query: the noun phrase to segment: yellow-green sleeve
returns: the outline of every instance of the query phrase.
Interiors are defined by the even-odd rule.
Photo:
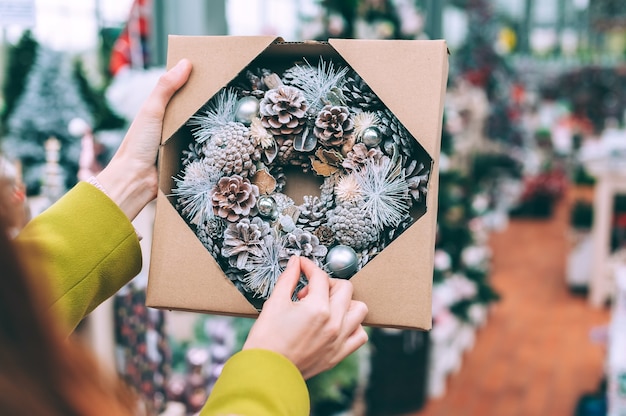
[[[47,285],[51,293],[50,306],[61,315],[70,330],[74,329],[81,319],[140,272],[142,258],[138,238],[130,221],[114,202],[102,192],[90,184],[81,182],[48,209],[30,221],[16,238],[16,243],[23,262],[37,284]]]
[[[229,359],[215,385],[207,402],[201,412],[199,416],[301,416],[308,416],[310,412],[310,405],[307,387],[298,369],[288,359],[281,355],[267,350],[256,349],[241,351]]]

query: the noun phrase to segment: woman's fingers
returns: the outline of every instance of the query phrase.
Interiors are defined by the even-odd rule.
[[[148,98],[145,103],[144,113],[149,117],[159,118],[159,120],[163,118],[165,108],[176,91],[178,91],[187,80],[191,72],[192,65],[188,59],[182,59],[173,67],[160,77],[155,87]]]
[[[300,263],[301,271],[304,273],[308,280],[308,292],[305,299],[310,299],[317,302],[320,301],[324,304],[328,304],[329,294],[329,276],[312,261],[301,256]]]

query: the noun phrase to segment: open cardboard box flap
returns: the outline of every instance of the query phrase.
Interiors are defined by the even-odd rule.
[[[184,57],[192,61],[193,69],[188,82],[171,100],[165,114],[159,162],[159,184],[147,297],[147,305],[151,307],[253,317],[258,314],[255,309],[229,280],[168,199],[172,186],[172,177],[179,171],[181,147],[168,143],[194,113],[256,58],[263,53],[296,59],[313,54],[334,54],[342,59],[358,73],[429,154],[433,161],[427,199],[427,212],[355,275],[351,279],[355,289],[354,297],[368,304],[369,312],[365,322],[369,325],[402,328],[431,329],[431,300],[438,187],[438,163],[444,100],[448,71],[447,48],[444,41],[408,41],[331,39],[327,44],[313,42],[285,43],[279,38],[265,36],[251,37],[217,36],[199,37],[169,36],[168,69]]]

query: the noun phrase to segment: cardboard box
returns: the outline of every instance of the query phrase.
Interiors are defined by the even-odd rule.
[[[444,41],[408,41],[331,39],[327,42],[286,43],[274,37],[199,37],[171,36],[169,40],[168,69],[184,57],[192,61],[193,69],[189,81],[172,99],[166,110],[159,159],[159,182],[147,298],[147,305],[151,307],[253,317],[259,313],[236,288],[176,210],[170,197],[174,183],[173,178],[181,168],[181,152],[191,140],[189,128],[184,125],[206,102],[232,80],[257,57],[267,58],[267,62],[293,61],[308,57],[314,61],[320,56],[343,60],[360,75],[387,107],[418,141],[433,160],[425,214],[350,279],[354,286],[354,297],[369,305],[366,325],[429,330],[431,326],[431,297],[438,189],[438,163],[444,99],[448,69],[447,48]]]

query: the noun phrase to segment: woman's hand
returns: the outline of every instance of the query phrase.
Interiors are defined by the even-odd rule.
[[[309,378],[334,366],[365,343],[368,337],[361,324],[368,311],[366,305],[359,301],[352,300],[353,286],[348,280],[329,278],[327,274],[308,259],[292,256],[286,269],[280,277],[270,297],[265,303],[262,311],[252,328],[244,345],[243,350],[257,348],[270,350],[282,354],[295,364],[305,379]],[[298,302],[292,301],[292,295],[302,271],[309,281],[306,293]]]
[[[163,120],[165,109],[174,93],[184,85],[191,72],[191,63],[184,58],[175,66],[161,76],[156,86],[141,108],[137,116],[131,125],[122,143],[109,164],[97,177],[109,196],[131,220],[151,201],[156,197],[158,183],[156,161],[161,138]]]

